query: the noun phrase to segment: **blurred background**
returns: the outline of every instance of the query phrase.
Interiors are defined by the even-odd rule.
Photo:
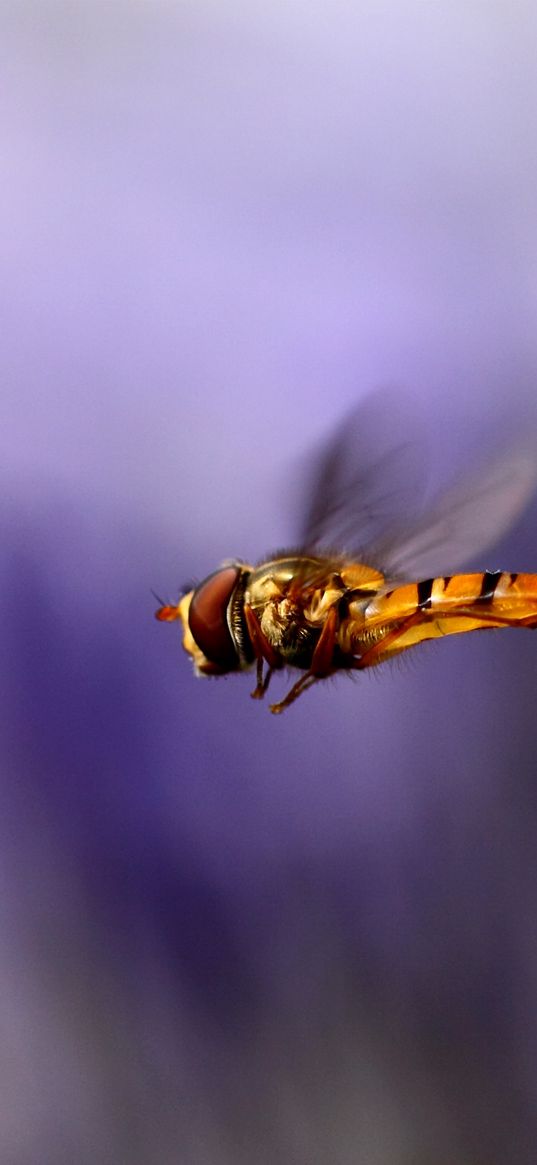
[[[0,229],[1,523],[2,587],[0,889],[0,1159],[8,1165],[252,1165],[526,1165],[534,1162],[537,1131],[537,937],[536,640],[518,631],[457,638],[418,651],[410,663],[316,687],[280,719],[249,699],[251,677],[195,681],[178,632],[154,622],[151,586],[167,600],[229,556],[257,560],[296,538],[299,490],[309,455],[352,406],[380,384],[411,394],[429,431],[434,483],[456,476],[511,430],[532,429],[537,413],[535,8],[533,4],[435,0],[246,3],[239,0],[3,0]],[[537,571],[536,506],[476,568]]]

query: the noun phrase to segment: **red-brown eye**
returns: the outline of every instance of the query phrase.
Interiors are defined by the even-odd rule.
[[[190,605],[188,618],[190,630],[197,645],[209,661],[217,666],[218,670],[222,672],[234,670],[239,666],[239,657],[231,636],[226,617],[228,605],[240,574],[239,568],[232,566],[220,570],[212,574],[198,586],[193,595]]]

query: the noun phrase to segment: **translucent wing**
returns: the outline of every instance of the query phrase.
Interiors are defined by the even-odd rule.
[[[429,511],[421,515],[413,527],[386,535],[373,549],[392,578],[422,578],[452,573],[462,565],[492,547],[521,515],[535,490],[537,482],[537,455],[519,447],[483,468],[478,475],[468,477],[433,500]]]
[[[379,392],[354,411],[316,462],[314,482],[302,532],[303,545],[309,549],[336,548],[379,567],[392,579],[429,577],[449,573],[497,542],[522,512],[537,487],[537,439],[533,433],[431,499],[428,487],[426,445],[414,402],[393,393]]]
[[[305,500],[300,542],[303,547],[312,551],[330,548],[357,554],[374,545],[391,530],[418,518],[427,486],[426,438],[417,403],[395,391],[382,390],[370,396],[346,417],[333,436],[313,459],[313,470],[306,475]]]

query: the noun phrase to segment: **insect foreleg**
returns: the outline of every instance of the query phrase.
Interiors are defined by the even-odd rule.
[[[257,679],[256,688],[251,693],[251,697],[254,699],[263,699],[266,692],[274,669],[267,666],[267,670],[263,679],[263,670],[264,660],[258,657],[256,666],[257,672]]]
[[[253,650],[257,661],[257,684],[251,695],[253,699],[262,699],[268,687],[273,671],[281,667],[283,662],[279,654],[269,642],[262,629],[258,618],[251,605],[244,603],[244,615]],[[267,671],[263,680],[263,664],[265,660],[267,664]]]
[[[253,650],[257,659],[265,659],[271,669],[276,669],[282,667],[283,663],[282,659],[279,653],[271,644],[264,633],[257,615],[249,604],[244,603],[244,615]]]

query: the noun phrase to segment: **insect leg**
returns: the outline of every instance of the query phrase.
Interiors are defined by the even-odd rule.
[[[301,694],[315,683],[319,681],[322,677],[313,675],[307,671],[293,686],[283,700],[270,706],[270,711],[275,714],[280,713],[297,699]]]
[[[264,661],[260,656],[256,662],[257,678],[256,688],[251,693],[251,697],[254,699],[263,699],[264,695],[268,688],[270,680],[274,669],[267,667],[265,676],[263,679],[263,667]]]
[[[282,659],[265,636],[258,618],[251,606],[244,603],[244,615],[253,650],[257,660],[257,684],[251,695],[253,699],[262,699],[268,687],[272,672],[282,666]],[[263,680],[263,664],[265,660],[268,665],[266,674]]]
[[[338,625],[338,614],[337,609],[334,605],[330,610],[327,615],[320,635],[314,650],[308,674],[319,678],[326,677],[332,670],[333,661]]]
[[[271,712],[278,714],[292,703],[306,690],[319,680],[328,676],[333,670],[333,659],[338,623],[338,613],[336,607],[332,607],[328,614],[313,653],[311,665],[308,671],[296,682],[282,701],[270,707]]]
[[[245,619],[253,650],[257,658],[264,658],[271,668],[276,669],[281,667],[283,662],[279,654],[266,637],[263,631],[259,620],[252,607],[245,603],[244,608]]]
[[[389,631],[380,639],[357,658],[352,667],[360,670],[372,666],[379,662],[379,657],[385,654],[386,651],[391,645],[395,655],[397,640],[415,625],[427,621],[431,617],[423,612],[418,610]]]

